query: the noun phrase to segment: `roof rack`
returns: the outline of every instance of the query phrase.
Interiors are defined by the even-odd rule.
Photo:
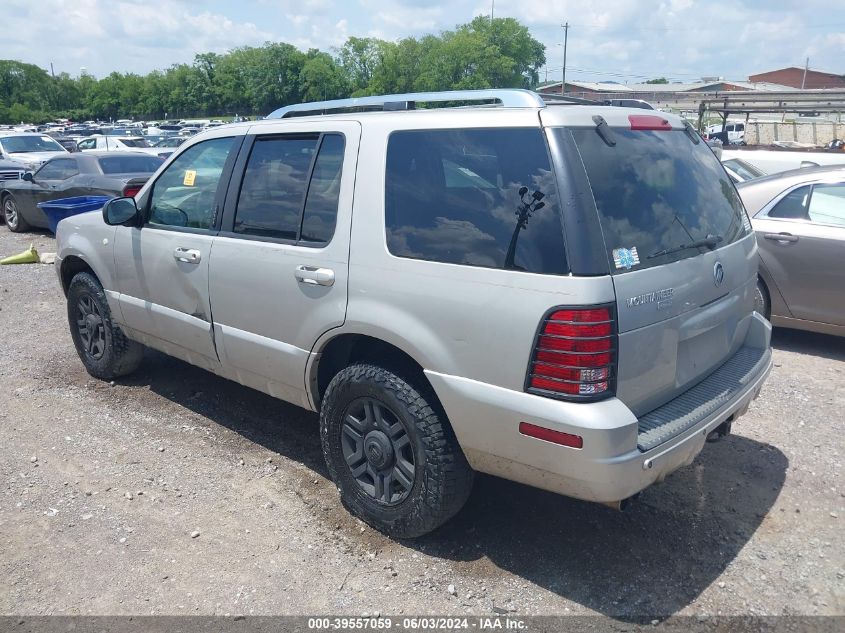
[[[394,111],[415,109],[417,103],[448,102],[459,102],[463,104],[496,105],[507,108],[541,108],[546,106],[543,98],[535,92],[521,89],[490,89],[486,90],[471,90],[413,93],[363,97],[306,103],[286,106],[276,110],[267,116],[268,119],[275,119],[359,111]]]
[[[543,93],[541,96],[544,101],[547,105],[556,104],[554,105],[565,104],[596,105],[605,105],[606,102],[578,97],[551,93]]]

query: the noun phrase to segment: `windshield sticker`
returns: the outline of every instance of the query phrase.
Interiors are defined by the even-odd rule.
[[[623,268],[629,270],[634,266],[640,264],[640,261],[636,246],[630,249],[624,248],[617,248],[612,251],[613,260],[617,269]]]
[[[190,186],[190,187],[194,186],[196,175],[196,170],[186,170],[184,175],[183,184],[185,186]]]

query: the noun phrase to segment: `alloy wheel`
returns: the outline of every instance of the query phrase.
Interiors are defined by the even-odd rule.
[[[92,296],[88,294],[84,294],[79,297],[77,304],[77,318],[76,323],[80,339],[85,350],[92,358],[99,359],[104,355],[106,343],[105,324],[99,307]]]
[[[367,397],[355,399],[347,408],[341,431],[341,441],[344,458],[353,478],[363,492],[372,498],[386,505],[396,505],[405,500],[412,491],[416,475],[415,458],[408,430],[398,415],[380,401]]]

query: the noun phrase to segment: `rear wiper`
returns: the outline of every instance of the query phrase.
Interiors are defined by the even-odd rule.
[[[711,249],[715,248],[724,238],[720,235],[713,235],[711,234],[702,239],[696,240],[686,244],[657,251],[649,255],[647,259],[653,258],[678,252],[692,248],[698,248],[705,246]]]

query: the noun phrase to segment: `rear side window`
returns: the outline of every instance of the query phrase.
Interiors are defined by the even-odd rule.
[[[595,128],[557,129],[555,134],[571,134],[580,152],[600,218],[610,269],[615,273],[646,268],[697,255],[707,250],[707,246],[689,247],[691,243],[708,238],[717,238],[717,248],[732,243],[746,234],[747,217],[736,190],[715,156],[705,143],[694,144],[683,130],[653,131],[612,128],[614,146],[605,142]]]
[[[388,250],[396,256],[449,263],[550,274],[565,274],[567,269],[556,182],[551,167],[546,143],[539,128],[496,128],[492,129],[398,131],[390,136],[387,153],[385,218]]]
[[[344,145],[343,136],[338,134],[307,136],[258,138],[254,144],[246,167],[236,210],[233,231],[240,234],[317,244],[327,243],[333,235],[337,213]]]

